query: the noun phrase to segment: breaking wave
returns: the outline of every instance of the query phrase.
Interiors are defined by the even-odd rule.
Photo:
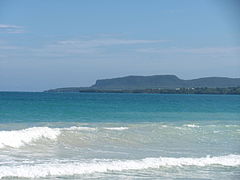
[[[60,130],[56,128],[40,127],[33,127],[28,129],[9,131],[0,131],[0,148],[9,147],[18,148],[24,145],[37,140],[41,138],[46,138],[52,140],[56,139],[60,133]]]
[[[87,127],[83,127],[73,126],[69,128],[63,128],[63,130],[82,130],[89,131],[93,131],[97,130],[97,128]]]
[[[232,155],[213,157],[208,156],[200,158],[188,158],[184,157],[178,158],[168,157],[152,158],[148,158],[137,160],[108,160],[104,159],[100,160],[93,160],[89,162],[55,162],[51,162],[40,164],[36,164],[13,166],[0,166],[0,178],[13,177],[32,178],[54,176],[68,176],[85,174],[98,173],[102,173],[114,171],[135,170],[139,170],[151,168],[154,169],[158,169],[162,167],[169,168],[174,167],[197,166],[201,167],[214,165],[217,166],[229,166],[233,167],[240,166],[240,155]]]
[[[127,127],[107,127],[103,129],[112,130],[118,130],[116,131],[126,130],[129,128]]]
[[[8,147],[17,148],[18,148],[25,145],[43,138],[51,140],[57,140],[58,136],[64,131],[91,131],[96,130],[96,128],[86,127],[80,127],[72,126],[74,127],[64,128],[59,128],[39,127],[34,127],[20,130],[4,131],[0,131],[0,148]]]
[[[185,124],[184,127],[195,128],[201,127],[200,126],[193,124]]]
[[[4,131],[0,131],[0,148],[10,147],[13,148],[18,148],[20,147],[39,140],[43,138],[45,139],[52,140],[57,140],[58,136],[62,134],[60,133],[71,131],[95,131],[99,128],[89,127],[85,127],[71,126],[73,127],[65,128],[59,128],[39,127],[35,127],[24,129],[18,130]],[[128,129],[128,127],[105,127],[102,129],[109,130],[119,131]]]

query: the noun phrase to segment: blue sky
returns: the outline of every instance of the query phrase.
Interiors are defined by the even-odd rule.
[[[0,0],[0,91],[40,91],[51,88],[64,87],[88,86],[94,84],[96,79],[133,75],[174,74],[184,79],[213,76],[240,77],[240,4],[238,0],[201,0],[197,1],[185,0],[84,0]]]

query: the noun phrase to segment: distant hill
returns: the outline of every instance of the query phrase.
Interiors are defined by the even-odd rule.
[[[79,87],[65,88],[61,88],[50,90],[48,91],[63,92],[73,92],[81,90],[132,90],[155,89],[165,89],[188,88],[205,88],[203,87],[212,88],[219,88],[236,87],[240,87],[240,78],[215,77],[208,77],[189,80],[185,80],[181,79],[174,75],[154,75],[152,76],[129,76],[117,78],[97,80],[95,84],[89,87]]]
[[[183,80],[174,75],[156,75],[152,76],[130,76],[118,78],[109,79],[97,80],[96,83],[92,86],[89,88],[98,89],[104,89],[108,90],[109,89],[114,90],[114,89],[118,90],[127,89],[149,89],[164,88],[168,89],[177,88],[190,88],[203,87],[214,88],[235,87],[240,86],[240,78],[236,78],[216,77],[210,77],[188,80]]]

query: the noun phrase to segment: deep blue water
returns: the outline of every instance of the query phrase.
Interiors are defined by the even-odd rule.
[[[236,95],[182,95],[142,94],[92,93],[28,93],[2,92],[0,95],[0,122],[28,122],[51,121],[97,122],[152,122],[173,121],[190,120],[188,121],[203,120],[240,120],[240,96]]]

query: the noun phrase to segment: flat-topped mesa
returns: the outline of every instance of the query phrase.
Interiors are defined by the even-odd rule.
[[[142,89],[154,89],[163,88],[167,89],[184,88],[189,88],[204,87],[215,88],[236,87],[240,86],[240,78],[236,78],[216,77],[210,77],[188,80],[183,80],[174,75],[155,75],[151,76],[129,76],[117,78],[107,79],[97,80],[95,84],[89,88],[95,89],[114,90],[121,90]]]
[[[240,87],[240,78],[215,77],[208,77],[189,80],[185,80],[181,79],[174,75],[155,75],[151,76],[129,76],[109,79],[105,79],[97,80],[95,84],[89,87],[71,87],[52,89],[47,92],[67,92],[100,91],[112,91],[116,90],[118,91],[131,90],[135,90],[158,89],[167,89],[172,90],[170,89],[187,88],[221,88],[236,87]]]
[[[181,86],[183,84],[181,79],[174,75],[154,75],[152,76],[129,76],[117,78],[107,79],[97,80],[96,83],[90,88],[97,89],[121,90],[132,89],[147,89],[152,88],[150,89],[157,88],[175,88]]]

